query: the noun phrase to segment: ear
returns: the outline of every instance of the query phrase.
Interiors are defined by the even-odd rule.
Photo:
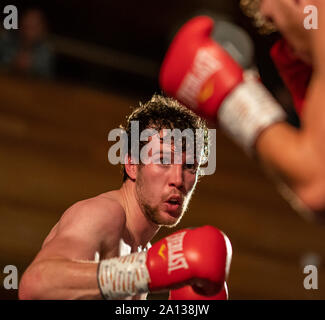
[[[138,167],[138,164],[134,164],[133,161],[133,160],[130,155],[126,155],[125,158],[124,164],[125,168],[125,170],[127,174],[131,180],[136,180]]]

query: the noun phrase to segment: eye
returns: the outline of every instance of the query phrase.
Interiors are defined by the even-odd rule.
[[[188,170],[194,173],[196,173],[196,172],[198,168],[199,167],[195,164],[185,164],[184,167],[185,170]]]

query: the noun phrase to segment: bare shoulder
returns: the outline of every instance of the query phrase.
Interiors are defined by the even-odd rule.
[[[126,222],[126,218],[124,210],[114,193],[105,193],[89,199],[79,201],[74,204],[64,212],[59,221],[53,228],[45,240],[43,246],[55,238],[69,237],[70,238],[81,238],[85,241],[99,243],[109,235],[109,238],[114,242],[120,238],[124,231]]]
[[[108,229],[124,228],[126,219],[124,210],[117,198],[109,193],[105,193],[92,198],[80,201],[71,206],[63,215],[60,222],[61,225],[70,224],[72,223],[74,226],[79,225],[84,223],[90,228],[101,229],[105,230],[106,233]]]

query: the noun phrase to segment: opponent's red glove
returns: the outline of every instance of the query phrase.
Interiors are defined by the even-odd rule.
[[[167,94],[173,96],[205,118],[217,120],[222,127],[241,145],[246,149],[252,147],[261,131],[275,122],[284,120],[285,115],[282,109],[258,80],[257,76],[246,76],[242,69],[224,49],[210,37],[214,24],[213,20],[205,16],[191,18],[179,31],[172,42],[163,62],[160,73],[160,85]]]
[[[295,107],[298,115],[300,115],[304,104],[305,97],[310,81],[312,73],[312,67],[308,65],[302,61],[296,56],[291,48],[285,39],[281,39],[275,43],[271,49],[270,54],[273,61],[279,73],[285,84],[289,90],[292,96]]]
[[[201,295],[197,293],[193,290],[192,286],[186,286],[182,288],[174,290],[171,290],[169,296],[169,300],[228,300],[228,290],[227,285],[228,284],[224,283],[224,287],[216,294],[212,296],[207,296]]]
[[[168,50],[161,68],[160,77],[160,83],[165,92],[175,96],[185,104],[193,108],[202,116],[214,121],[218,110],[223,100],[237,85],[243,81],[243,72],[241,68],[229,55],[225,50],[210,38],[214,24],[213,20],[207,17],[203,16],[194,18],[185,24],[178,32]]]
[[[98,273],[99,286],[104,297],[108,299],[116,299],[146,292],[153,292],[170,290],[190,284],[201,294],[208,295],[213,295],[219,292],[222,288],[230,268],[231,254],[231,245],[228,239],[221,231],[211,226],[206,226],[196,229],[186,229],[175,233],[161,240],[151,247],[147,252],[135,253],[128,256],[110,259],[101,261]]]

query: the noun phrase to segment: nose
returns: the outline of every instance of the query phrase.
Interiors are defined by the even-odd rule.
[[[184,181],[183,168],[182,164],[175,164],[170,167],[172,167],[170,171],[169,186],[174,187],[175,187],[178,189],[182,189],[184,185]]]

